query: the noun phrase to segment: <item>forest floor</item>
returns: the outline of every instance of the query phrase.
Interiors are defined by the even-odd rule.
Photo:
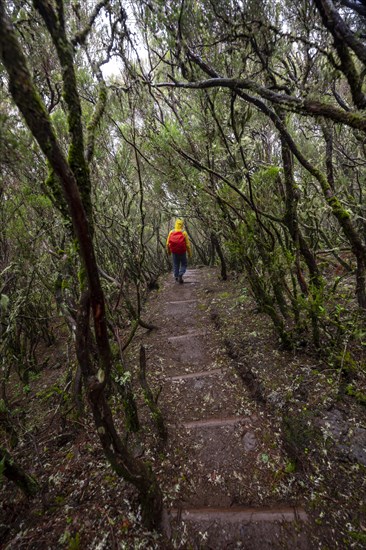
[[[228,281],[220,281],[216,268],[188,270],[184,285],[177,284],[170,274],[161,278],[159,290],[151,293],[144,310],[144,319],[159,328],[149,332],[140,329],[128,352],[128,365],[139,406],[141,430],[127,439],[135,455],[151,464],[162,487],[168,518],[165,535],[146,532],[141,525],[135,490],[117,477],[106,463],[88,412],[81,418],[70,416],[69,385],[65,366],[70,360],[67,347],[49,350],[49,359],[43,371],[34,377],[26,391],[15,380],[11,394],[13,422],[18,428],[19,442],[12,453],[25,469],[36,476],[42,487],[41,493],[29,501],[9,482],[3,481],[1,488],[0,527],[0,549],[64,548],[69,549],[165,548],[220,549],[303,549],[366,548],[366,409],[351,396],[339,395],[339,373],[305,348],[295,352],[282,351],[266,316],[259,312],[243,281],[233,277]],[[168,429],[168,441],[161,443],[137,382],[140,344],[145,345],[147,357],[147,379],[156,396]],[[116,397],[112,403],[119,430],[123,431],[123,409]]]

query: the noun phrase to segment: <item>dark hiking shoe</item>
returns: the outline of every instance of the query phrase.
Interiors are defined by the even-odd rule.
[[[178,278],[180,284],[183,284],[183,278],[181,274]]]
[[[178,282],[179,278],[177,277],[175,277],[175,281]]]

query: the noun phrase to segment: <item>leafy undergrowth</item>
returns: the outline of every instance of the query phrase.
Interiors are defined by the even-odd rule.
[[[366,502],[365,498],[366,440],[365,408],[354,395],[340,390],[342,383],[339,371],[306,348],[290,352],[282,350],[266,317],[258,311],[242,280],[233,278],[226,282],[220,281],[215,270],[207,270],[206,285],[200,287],[198,308],[211,320],[212,352],[218,367],[231,366],[233,372],[230,376],[238,390],[237,414],[257,419],[247,433],[240,434],[253,458],[248,471],[233,471],[233,484],[238,490],[230,505],[236,502],[258,505],[274,502],[302,503],[312,519],[312,548],[364,548],[366,544]],[[70,379],[67,373],[73,361],[67,342],[47,350],[49,359],[43,372],[31,378],[29,387],[23,388],[14,375],[9,393],[12,418],[19,440],[12,452],[16,460],[40,482],[41,492],[29,500],[10,482],[3,480],[1,487],[0,530],[1,549],[55,548],[76,549],[167,548],[167,544],[161,535],[145,531],[141,524],[136,491],[113,473],[104,457],[88,410],[80,417],[76,416],[70,400]],[[194,479],[198,465],[190,462],[191,442],[181,434],[171,437],[166,448],[160,444],[137,382],[138,353],[140,338],[153,348],[154,338],[160,347],[159,357],[148,355],[148,370],[153,391],[158,393],[161,375],[171,359],[158,331],[148,336],[141,330],[129,351],[128,362],[139,407],[141,429],[139,434],[130,435],[128,441],[134,454],[151,464],[163,488],[166,506],[173,506],[200,482]],[[187,420],[198,417],[199,411],[209,403],[188,394],[180,382],[170,398],[181,406]],[[153,292],[145,307],[144,318],[164,325],[164,291]],[[231,483],[231,473],[225,476],[211,469],[202,481],[203,490]],[[123,408],[117,397],[112,397],[112,405],[120,432],[125,434]],[[168,413],[170,404],[160,396],[159,401],[164,412]],[[183,537],[172,542],[175,547],[185,548]],[[227,382],[222,379],[223,396]],[[222,411],[230,405],[223,400]],[[207,443],[202,441],[202,453]]]
[[[38,424],[25,433],[16,449],[15,456],[26,470],[36,477],[41,486],[41,493],[32,499],[27,499],[9,482],[3,481],[2,491],[0,537],[3,541],[0,548],[66,548],[70,549],[87,548],[158,548],[159,535],[152,533],[146,533],[141,525],[136,495],[132,488],[117,477],[106,462],[92,424],[88,418],[81,421],[68,421],[60,427],[60,418],[54,418],[51,426],[44,417],[42,430]]]
[[[278,490],[287,496],[300,495],[306,509],[322,529],[312,532],[312,542],[315,548],[366,548],[366,410],[362,399],[365,383],[363,357],[353,365],[354,374],[352,384],[344,385],[344,373],[336,361],[322,359],[310,348],[302,347],[295,351],[284,351],[270,327],[267,317],[259,312],[247,289],[245,280],[228,281],[219,295],[212,289],[205,289],[211,296],[210,304],[211,317],[222,337],[229,355],[232,359],[238,373],[265,416],[270,418],[271,426],[276,435],[278,444],[288,456],[285,472],[279,472],[278,467],[269,454],[268,460],[277,476]],[[359,350],[355,350],[355,355],[360,355]]]
[[[15,460],[27,472],[36,478],[41,488],[40,492],[31,499],[25,497],[19,489],[5,478],[1,479],[0,528],[0,549],[29,549],[64,548],[68,550],[118,548],[164,548],[161,537],[158,533],[146,532],[141,523],[140,511],[135,490],[115,474],[105,459],[87,405],[82,416],[77,416],[71,402],[70,391],[70,378],[61,365],[70,365],[71,354],[68,345],[63,349],[56,345],[47,349],[48,358],[47,368],[37,375],[30,375],[30,384],[24,387],[15,376],[11,377],[8,394],[11,412],[10,418],[18,437],[18,443],[11,449],[10,438],[1,432]],[[111,401],[120,433],[124,434],[124,415],[121,404],[115,396]],[[135,436],[130,436],[130,448],[135,455],[141,455],[142,441]],[[146,447],[145,458],[151,453]]]

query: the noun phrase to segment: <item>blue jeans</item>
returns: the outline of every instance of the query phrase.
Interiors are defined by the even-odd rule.
[[[175,278],[179,278],[178,277],[183,275],[186,271],[187,265],[187,257],[186,253],[180,254],[178,254],[172,253],[173,259],[173,264],[174,274]]]

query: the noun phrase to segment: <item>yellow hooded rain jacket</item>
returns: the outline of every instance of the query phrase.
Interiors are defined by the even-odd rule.
[[[182,232],[185,239],[187,250],[188,255],[190,258],[192,253],[191,251],[191,247],[188,235],[186,231],[183,231],[184,222],[180,219],[177,219],[175,223],[175,227],[174,231],[181,231]],[[168,236],[167,239],[166,244],[167,252],[171,255],[171,251],[169,245],[169,238],[171,234],[173,231],[170,231]]]

